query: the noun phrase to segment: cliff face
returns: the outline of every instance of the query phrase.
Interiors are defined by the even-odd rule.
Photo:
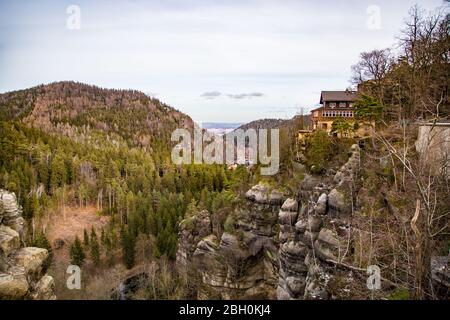
[[[219,238],[212,232],[209,212],[203,211],[183,221],[180,225],[180,241],[177,258],[177,265],[185,270],[194,269],[200,274],[201,282],[199,298],[217,298],[228,299],[232,298],[305,299],[325,299],[332,298],[336,295],[345,296],[346,282],[352,282],[352,272],[337,270],[336,265],[343,264],[350,259],[349,251],[351,239],[350,218],[357,187],[360,151],[358,145],[351,147],[348,162],[336,172],[332,171],[321,180],[307,174],[300,185],[297,198],[285,199],[282,193],[261,184],[255,186],[246,193],[246,203],[229,216],[225,225],[225,231]],[[333,288],[339,280],[338,292]]]
[[[0,299],[56,299],[54,292],[54,279],[50,276],[46,275],[46,265],[49,255],[48,250],[34,247],[24,247],[24,222],[21,209],[17,202],[15,194],[0,189]]]
[[[280,237],[279,259],[280,263],[279,282],[277,289],[277,298],[281,300],[290,299],[325,299],[332,298],[331,287],[337,272],[333,266],[337,263],[344,263],[348,258],[351,239],[349,217],[352,210],[353,196],[356,190],[356,178],[359,170],[360,152],[358,145],[352,145],[349,160],[334,175],[330,174],[321,181],[316,180],[307,175],[300,186],[298,201],[294,199],[288,199],[283,205],[279,213]],[[351,273],[347,274],[339,274],[340,279],[344,281],[351,281]]]
[[[199,273],[201,280],[198,298],[247,299],[256,298],[274,299],[278,271],[276,233],[278,211],[283,200],[283,195],[278,191],[262,185],[257,185],[247,192],[245,204],[230,215],[227,220],[225,230],[219,238],[212,233],[208,211],[203,211],[198,214],[183,221],[180,225],[180,243],[177,256],[177,265],[185,270],[193,267]]]

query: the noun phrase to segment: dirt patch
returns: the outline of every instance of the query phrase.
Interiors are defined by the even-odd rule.
[[[52,263],[48,272],[55,279],[55,291],[58,299],[104,299],[109,297],[111,289],[117,281],[115,277],[119,279],[122,272],[123,267],[119,265],[106,272],[99,272],[92,264],[89,258],[89,251],[85,251],[86,257],[82,272],[82,286],[83,290],[69,290],[66,286],[66,282],[68,275],[65,271],[70,264],[70,258],[69,249],[76,236],[83,242],[83,233],[85,229],[89,232],[93,226],[99,238],[102,227],[106,227],[111,217],[98,215],[96,206],[88,206],[86,207],[66,207],[65,214],[61,211],[57,214],[53,214],[49,219],[46,234],[52,246],[53,258]],[[62,240],[64,243],[60,248],[54,240]]]
[[[62,212],[57,216],[53,216],[47,228],[47,236],[53,248],[55,262],[69,261],[68,251],[70,244],[75,238],[77,236],[83,241],[83,232],[85,228],[90,233],[91,228],[94,227],[97,231],[106,226],[109,221],[109,217],[99,215],[95,206],[89,206],[85,207],[66,207],[65,212],[65,218]],[[55,247],[55,240],[64,240],[64,245],[59,249]],[[97,232],[98,236],[101,234]]]
[[[48,227],[48,239],[53,242],[56,239],[60,239],[72,241],[75,237],[77,235],[82,238],[84,229],[90,231],[92,225],[96,230],[106,226],[110,217],[98,215],[96,207],[92,206],[78,208],[76,207],[67,207],[65,211],[65,219],[63,214],[57,217],[53,217]]]

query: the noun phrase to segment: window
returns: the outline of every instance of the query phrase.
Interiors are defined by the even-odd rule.
[[[339,105],[340,108],[345,108],[346,107],[346,103],[344,102],[340,102]]]
[[[351,103],[349,105],[350,108],[353,108],[353,105],[355,104]]]
[[[331,108],[335,108],[336,107],[336,103],[334,102],[330,102],[329,105]]]

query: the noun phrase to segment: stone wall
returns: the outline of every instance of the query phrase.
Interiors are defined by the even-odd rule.
[[[46,249],[24,246],[24,221],[21,208],[18,204],[15,194],[0,189],[0,299],[56,299],[54,292],[54,279],[50,276],[46,275],[46,266],[49,254]]]
[[[419,153],[423,162],[429,164],[434,175],[440,174],[442,169],[445,167],[447,177],[450,177],[449,163],[450,159],[450,123],[438,123],[434,124],[430,123],[428,124],[424,124],[419,126],[418,138],[415,145],[416,149]]]

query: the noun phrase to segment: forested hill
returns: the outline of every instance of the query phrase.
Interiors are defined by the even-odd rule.
[[[0,95],[0,188],[15,193],[27,224],[26,244],[51,249],[48,239],[47,221],[66,220],[66,212],[76,212],[86,208],[94,208],[99,216],[108,216],[110,222],[104,232],[105,244],[100,248],[112,260],[120,255],[128,269],[134,265],[134,245],[140,235],[145,236],[146,248],[152,248],[152,254],[157,257],[164,255],[171,259],[175,259],[178,225],[188,209],[205,208],[214,212],[220,209],[221,217],[229,206],[233,205],[236,192],[248,189],[249,174],[244,167],[231,171],[221,165],[194,165],[176,166],[171,163],[171,133],[176,128],[193,128],[193,122],[188,116],[138,91],[124,90],[110,90],[73,82],[59,82]],[[92,260],[98,267],[99,259],[97,254]],[[84,263],[72,257],[78,266]],[[65,241],[72,243],[74,239],[68,237]]]
[[[48,133],[59,133],[69,137],[76,138],[91,136],[91,133],[99,132],[114,140],[123,140],[130,146],[141,146],[150,150],[158,149],[159,145],[167,146],[172,130],[179,127],[192,128],[193,123],[190,117],[167,105],[138,91],[130,90],[105,89],[100,87],[69,81],[71,82],[57,82],[46,85],[42,85],[27,89],[0,94],[0,120],[19,120],[29,127],[38,128]]]
[[[309,115],[297,115],[290,119],[261,119],[249,122],[240,126],[235,130],[241,129],[245,131],[249,129],[253,129],[257,130],[262,129],[286,129],[292,127],[301,128],[305,128],[308,126],[310,119]]]
[[[288,121],[289,120],[279,119],[260,119],[258,120],[252,121],[248,123],[242,125],[237,128],[236,130],[241,129],[245,131],[249,129],[253,129],[258,130],[262,128],[267,129],[273,129],[282,127],[287,125]]]

